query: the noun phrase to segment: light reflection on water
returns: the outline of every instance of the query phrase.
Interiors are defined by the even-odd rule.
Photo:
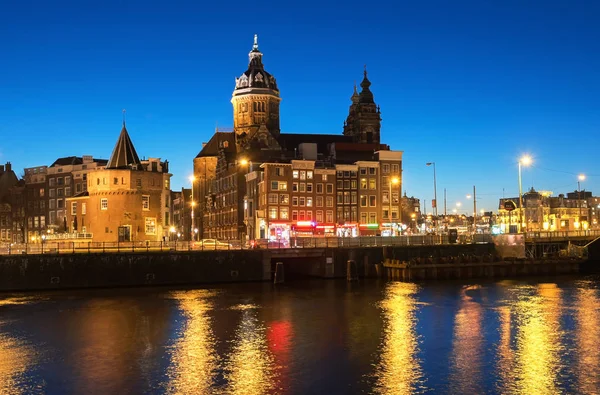
[[[456,393],[482,393],[481,383],[482,349],[485,342],[482,326],[482,322],[483,308],[479,301],[474,300],[475,296],[480,296],[481,290],[481,286],[470,286],[462,289],[460,297],[460,307],[455,317],[453,347],[454,352],[451,363],[451,376],[452,390]]]
[[[561,330],[559,325],[561,296],[561,290],[554,284],[540,284],[535,287],[530,287],[523,289],[517,300],[512,306],[514,316],[515,334],[514,366],[511,375],[509,392],[523,394],[553,394],[558,392],[557,383],[557,378],[559,366],[559,353]]]
[[[258,318],[258,311],[251,306],[243,306],[241,321],[237,329],[232,352],[226,363],[226,372],[225,377],[228,382],[227,394],[262,394],[269,393],[275,389],[274,384],[276,373],[273,358],[269,351],[266,339],[266,329]]]
[[[217,367],[217,357],[214,347],[214,336],[212,330],[212,320],[208,313],[213,307],[212,298],[216,293],[203,290],[185,292],[175,292],[170,296],[176,300],[184,318],[183,326],[177,334],[178,337],[174,345],[170,347],[171,363],[168,369],[169,380],[166,392],[176,394],[209,394]]]
[[[589,394],[600,393],[600,356],[599,352],[600,326],[600,301],[598,289],[588,288],[578,288],[576,296],[576,303],[577,309],[576,313],[577,329],[576,334],[577,356],[577,371],[579,375],[578,384],[580,392]],[[588,285],[584,283],[583,286]]]
[[[377,393],[388,394],[410,394],[417,393],[423,390],[423,380],[420,362],[417,357],[418,347],[418,338],[415,328],[416,318],[414,313],[417,309],[415,295],[418,291],[417,285],[409,283],[398,283],[391,283],[386,290],[384,299],[381,303],[385,323],[383,329],[380,361],[376,367],[374,373],[377,379],[376,386],[373,390]]]
[[[0,321],[0,394],[16,394],[25,393],[22,386],[25,381],[25,376],[29,367],[33,362],[34,354],[32,349],[21,341],[9,335],[1,334],[4,322]]]
[[[349,287],[343,282],[318,282],[299,286],[229,285],[210,290],[173,291],[153,289],[125,292],[109,290],[93,293],[45,294],[35,298],[0,297],[0,394],[106,394],[110,393],[187,394],[292,394],[317,393],[326,386],[328,394],[500,393],[509,394],[600,393],[600,294],[597,280],[566,280],[554,283],[500,282],[465,285],[360,282]]]

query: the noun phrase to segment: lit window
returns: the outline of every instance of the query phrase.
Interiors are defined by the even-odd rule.
[[[269,207],[269,218],[272,219],[277,219],[278,217],[278,211],[277,207]]]
[[[102,198],[101,201],[101,210],[107,210],[108,208],[108,199],[106,198]]]
[[[72,202],[71,205],[71,215],[73,216],[77,215],[77,202]]]
[[[299,175],[299,171],[297,170],[293,170],[293,177],[294,179],[298,179]]]
[[[150,209],[149,204],[150,196],[148,195],[142,195],[142,209],[146,211],[147,211]]]
[[[280,208],[280,219],[286,219],[286,221],[289,217],[289,209],[287,207],[284,207]]]
[[[145,217],[145,234],[148,235],[155,235],[156,233],[156,218],[149,217]]]

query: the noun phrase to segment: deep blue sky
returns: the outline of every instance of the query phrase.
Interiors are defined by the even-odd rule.
[[[429,213],[433,194],[433,173],[424,163],[436,161],[439,211],[443,210],[443,189],[447,187],[449,212],[461,200],[463,213],[473,206],[464,197],[477,185],[479,208],[496,209],[499,197],[518,194],[517,159],[523,153],[531,153],[536,163],[523,171],[523,187],[563,193],[577,189],[576,173],[589,175],[582,187],[600,195],[600,172],[597,158],[600,123],[600,1],[478,1],[300,2],[210,2],[194,1],[54,2],[21,0],[1,3],[0,21],[0,162],[11,161],[17,169],[52,163],[57,157],[88,154],[107,159],[120,132],[122,108],[127,109],[127,126],[139,155],[170,160],[174,190],[184,185],[192,170],[192,160],[217,125],[232,126],[231,96],[235,77],[245,71],[254,33],[259,34],[259,44],[267,70],[276,76],[282,95],[281,122],[283,132],[308,133],[341,133],[354,81],[361,82],[363,64],[367,64],[375,98],[382,110],[382,141],[404,152],[404,188],[408,194],[427,200]]]

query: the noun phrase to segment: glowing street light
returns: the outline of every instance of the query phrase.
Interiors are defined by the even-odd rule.
[[[520,221],[519,228],[524,227],[526,228],[526,218],[524,209],[523,205],[522,188],[522,181],[521,170],[522,166],[528,166],[532,163],[532,159],[529,155],[525,155],[519,159],[518,164],[518,170],[519,192],[519,205]]]

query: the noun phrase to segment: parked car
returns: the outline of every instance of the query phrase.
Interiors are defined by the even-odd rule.
[[[194,248],[204,250],[225,250],[232,249],[231,244],[219,241],[215,239],[204,239],[194,243]]]

